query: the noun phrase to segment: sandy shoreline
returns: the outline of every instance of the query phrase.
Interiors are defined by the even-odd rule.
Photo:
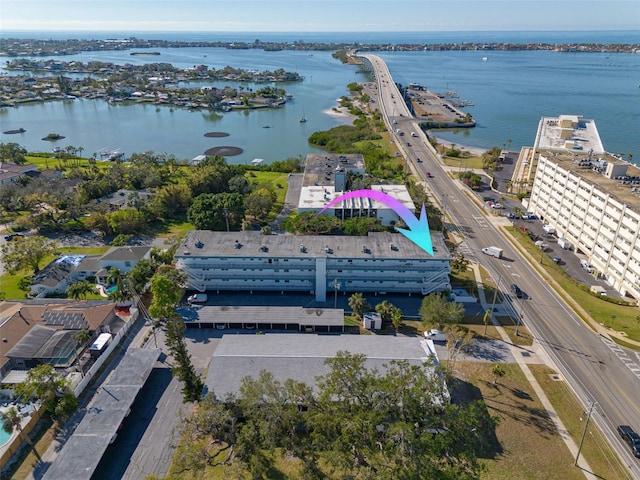
[[[331,116],[338,118],[344,118],[349,119],[352,123],[357,117],[350,113],[346,107],[335,106],[329,109],[323,110],[322,113]]]
[[[437,139],[437,143],[449,147],[454,144],[458,149],[463,150],[470,152],[473,156],[480,156],[488,150],[483,148],[470,146],[462,144],[456,142],[452,142],[441,139],[434,135],[430,135]]]

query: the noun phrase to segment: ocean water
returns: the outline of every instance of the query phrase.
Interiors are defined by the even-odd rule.
[[[303,82],[280,85],[294,97],[283,109],[261,111],[220,113],[196,112],[152,106],[112,106],[102,101],[80,100],[0,109],[0,131],[22,128],[28,131],[17,135],[0,135],[0,142],[17,142],[30,150],[48,151],[54,146],[82,146],[85,157],[99,151],[120,149],[126,153],[149,151],[170,153],[187,160],[214,146],[233,145],[245,149],[241,155],[227,158],[230,163],[247,163],[258,157],[268,162],[319,151],[308,145],[307,138],[313,132],[350,122],[331,113],[338,97],[348,94],[346,84],[370,78],[356,67],[340,64],[329,52],[240,50],[217,48],[184,48],[180,49],[157,49],[162,55],[153,58],[132,56],[127,52],[88,52],[58,58],[63,61],[101,61],[119,63],[167,62],[183,68],[203,63],[215,69],[226,65],[257,70],[282,68],[299,72],[305,77]],[[386,61],[395,80],[405,85],[412,82],[422,83],[433,91],[453,91],[474,105],[465,108],[478,122],[477,128],[454,131],[437,131],[437,136],[459,144],[486,148],[508,144],[512,150],[533,143],[540,116],[575,114],[594,119],[606,149],[614,153],[631,153],[640,161],[640,54],[560,53],[546,51],[502,52],[497,51],[385,52],[378,53]],[[2,32],[1,37],[38,38],[162,38],[170,40],[277,41],[388,43],[538,42],[557,44],[590,43],[640,43],[640,32],[473,32],[303,33],[63,32]],[[67,137],[55,144],[40,140],[52,131]],[[231,135],[224,138],[204,138],[204,132],[225,131]],[[212,86],[239,86],[224,82],[212,82]],[[308,119],[307,124],[298,121],[302,115]]]

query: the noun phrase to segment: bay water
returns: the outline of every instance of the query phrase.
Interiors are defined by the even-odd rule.
[[[0,131],[24,128],[27,132],[13,135],[1,134],[0,142],[17,142],[31,151],[49,151],[53,146],[83,147],[83,157],[105,150],[121,150],[127,154],[148,151],[171,154],[180,159],[190,159],[212,147],[228,145],[243,148],[243,154],[227,158],[229,163],[248,163],[258,157],[268,162],[320,151],[308,145],[307,139],[312,132],[351,122],[350,118],[338,116],[332,110],[340,96],[348,94],[347,83],[372,79],[356,66],[343,65],[326,51],[273,51],[191,47],[154,49],[160,56],[131,56],[129,51],[84,52],[77,55],[56,57],[62,61],[96,61],[138,64],[165,61],[183,69],[203,64],[215,69],[230,66],[261,71],[281,68],[303,74],[304,82],[277,84],[294,97],[281,109],[226,112],[190,111],[150,105],[111,105],[101,100],[78,100],[27,105],[16,108],[0,108]],[[464,109],[478,121],[477,128],[437,132],[436,136],[458,144],[485,148],[507,145],[512,149],[533,143],[540,117],[574,113],[595,120],[606,151],[640,156],[640,54],[621,53],[561,53],[549,51],[476,51],[455,50],[441,52],[421,51],[411,52],[391,51],[377,52],[387,63],[395,81],[405,85],[416,81],[437,92],[455,91],[460,98],[474,103]],[[438,34],[383,34],[398,42],[531,41],[565,43],[577,41],[623,42],[629,36],[616,31],[585,37],[585,33],[545,32],[526,34],[449,32]],[[248,33],[242,34],[185,33],[145,34],[100,33],[100,37],[82,34],[58,34],[56,38],[125,38],[129,36],[190,40],[284,41],[283,34]],[[364,34],[304,34],[287,34],[286,39],[320,42],[359,41],[364,43],[372,41]],[[206,82],[213,87],[231,86],[256,89],[266,85],[228,82]],[[53,144],[42,140],[49,133],[58,133],[66,138]],[[203,134],[214,131],[228,132],[229,137],[207,138]],[[21,33],[20,38],[38,38],[32,33]],[[4,32],[3,37],[19,36]],[[0,69],[1,74],[16,74]],[[303,115],[307,123],[298,122]]]

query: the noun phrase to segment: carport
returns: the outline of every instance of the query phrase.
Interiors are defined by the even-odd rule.
[[[160,349],[128,349],[119,364],[99,389],[81,421],[72,435],[66,442],[55,460],[44,475],[43,480],[90,480],[96,468],[110,443],[114,441],[120,428],[139,392],[145,383],[161,353]]]
[[[344,332],[344,310],[339,309],[267,306],[191,306],[177,310],[185,322],[186,328],[201,328],[263,330],[281,330],[312,333],[312,332],[339,333]]]

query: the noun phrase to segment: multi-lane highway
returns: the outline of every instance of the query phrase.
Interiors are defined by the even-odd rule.
[[[426,183],[437,201],[444,209],[448,221],[457,226],[464,237],[463,248],[467,256],[479,262],[489,271],[492,278],[510,300],[509,304],[516,315],[521,315],[524,323],[538,342],[544,346],[548,354],[587,410],[591,402],[597,402],[594,409],[594,419],[619,453],[625,464],[629,466],[630,478],[640,479],[640,460],[633,457],[627,445],[622,442],[616,431],[617,424],[630,424],[640,430],[640,374],[640,357],[634,352],[626,352],[605,337],[595,332],[583,323],[566,305],[547,282],[509,242],[464,190],[460,183],[447,175],[436,158],[436,154],[419,128],[417,120],[412,117],[397,88],[385,63],[376,55],[358,54],[370,63],[377,82],[379,106],[387,124],[412,168]],[[504,258],[498,259],[482,254],[481,249],[492,244],[504,249]],[[516,283],[526,294],[526,300],[510,296],[509,285]],[[403,137],[396,137],[396,128],[405,133]],[[415,131],[418,137],[406,137]],[[426,177],[428,171],[434,178]]]

